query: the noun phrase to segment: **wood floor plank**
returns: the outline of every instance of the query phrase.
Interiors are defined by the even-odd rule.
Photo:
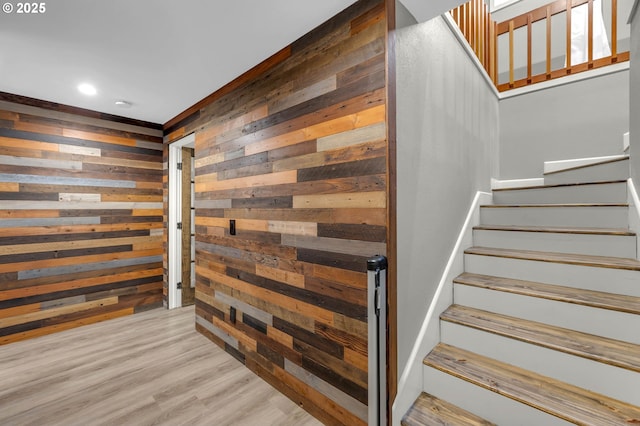
[[[4,379],[0,391],[0,424],[36,424],[59,425],[88,424],[94,425],[137,424],[175,425],[179,424],[202,425],[299,425],[316,426],[320,423],[233,358],[194,330],[193,322],[194,314],[193,307],[169,311],[159,309],[9,345],[0,348],[0,376]]]

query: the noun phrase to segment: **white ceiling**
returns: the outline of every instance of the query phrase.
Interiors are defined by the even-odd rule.
[[[45,14],[33,15],[0,12],[0,91],[61,103],[157,123],[164,123],[350,5],[355,0],[226,0],[48,0]],[[96,96],[88,97],[77,92],[77,85],[84,81],[93,83],[99,92]],[[115,101],[120,99],[132,102],[132,107],[127,109],[115,106]],[[1,0],[9,3],[18,4],[13,0]]]
[[[14,6],[13,13],[0,12],[0,91],[162,124],[191,106],[355,2],[351,0],[51,0],[45,2],[46,11],[41,14],[17,14],[17,0],[1,0]],[[76,88],[82,81],[96,85],[99,94],[92,97],[80,94]],[[403,0],[404,3],[429,4],[450,2],[454,0]],[[124,100],[133,104],[129,109],[115,106],[115,100]]]

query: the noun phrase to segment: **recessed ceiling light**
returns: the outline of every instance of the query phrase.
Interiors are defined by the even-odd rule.
[[[115,101],[115,105],[122,108],[128,108],[132,106],[132,103],[124,100],[117,100],[119,101]]]
[[[78,90],[82,93],[86,95],[92,96],[96,94],[97,92],[96,88],[92,85],[87,83],[83,83],[78,86]]]

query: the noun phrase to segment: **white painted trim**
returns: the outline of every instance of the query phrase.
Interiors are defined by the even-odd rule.
[[[598,164],[603,162],[623,159],[628,157],[627,155],[623,154],[616,155],[597,157],[581,158],[564,160],[550,161],[544,161],[544,173],[546,174],[574,168]]]
[[[182,307],[181,292],[177,289],[177,284],[181,279],[181,272],[182,266],[181,259],[182,247],[181,230],[178,230],[177,224],[181,221],[181,211],[180,207],[182,194],[181,173],[178,169],[178,163],[182,161],[182,148],[195,143],[195,134],[190,134],[175,142],[169,145],[169,178],[168,207],[168,308],[171,309]]]
[[[610,74],[626,71],[630,69],[630,61],[619,63],[591,70],[569,75],[565,77],[558,78],[530,85],[524,87],[501,92],[499,96],[500,100],[522,95],[538,91],[552,88],[581,81],[599,77]]]
[[[394,426],[400,425],[400,421],[423,389],[422,359],[440,340],[439,315],[453,303],[453,279],[464,271],[464,250],[472,245],[473,239],[473,227],[480,223],[480,205],[492,204],[492,194],[478,191],[473,200],[441,278],[409,357],[407,364],[399,379],[397,395],[393,404],[393,422]]]
[[[633,182],[632,178],[629,178],[627,182],[628,188],[627,193],[629,208],[629,228],[638,235],[636,238],[636,258],[640,260],[640,198],[637,192]]]
[[[490,0],[490,12],[493,13],[497,11],[512,5],[523,0],[510,0],[498,6],[495,6],[495,0]]]
[[[500,180],[492,178],[491,183],[491,190],[501,189],[514,188],[519,188],[539,186],[544,186],[544,178],[532,178],[524,179],[504,180]]]
[[[626,132],[623,136],[623,152],[627,152],[628,153],[630,146],[630,132]]]
[[[635,0],[635,1],[630,12],[629,19],[628,17],[627,24],[631,24],[635,15],[635,13],[640,4],[640,0]]]
[[[449,12],[447,12],[441,15],[444,20],[458,40],[460,44],[478,69],[496,97],[500,99],[501,96],[492,80],[480,62],[477,56],[470,46],[468,42],[465,38],[460,29]]]

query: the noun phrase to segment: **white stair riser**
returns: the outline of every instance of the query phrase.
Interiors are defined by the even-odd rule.
[[[509,225],[532,226],[579,227],[622,228],[628,228],[628,206],[613,206],[599,207],[587,206],[585,207],[494,207],[482,207],[480,211],[480,222],[484,225]]]
[[[544,175],[544,180],[545,184],[560,184],[583,183],[621,180],[625,180],[629,178],[629,160],[613,162],[597,165]]]
[[[454,284],[454,300],[456,304],[467,306],[499,314],[511,316],[609,338],[640,344],[640,316],[626,313],[551,300],[463,285]]]
[[[626,182],[620,182],[603,184],[583,185],[577,185],[542,188],[517,189],[494,191],[493,196],[493,200],[495,204],[546,204],[579,203],[626,203],[627,199],[627,186]]]
[[[502,336],[449,322],[443,320],[441,324],[442,342],[488,357],[553,378],[636,405],[640,405],[640,373],[602,363],[588,359]]]
[[[578,167],[587,167],[617,160],[623,160],[628,158],[628,155],[624,154],[618,154],[614,155],[593,157],[577,158],[570,159],[556,160],[544,161],[543,168],[544,173],[564,171],[577,168]]]
[[[636,258],[636,241],[634,236],[612,235],[578,234],[539,232],[501,231],[493,230],[473,230],[473,240],[475,246],[509,249],[545,251],[591,255]]]
[[[423,377],[425,392],[452,403],[457,406],[499,425],[538,426],[542,425],[549,426],[565,426],[571,424],[563,420],[483,388],[430,367],[423,366]]]
[[[514,259],[500,257],[465,254],[465,272],[502,277],[571,287],[590,290],[640,297],[640,271],[635,271],[563,264],[548,262]]]

